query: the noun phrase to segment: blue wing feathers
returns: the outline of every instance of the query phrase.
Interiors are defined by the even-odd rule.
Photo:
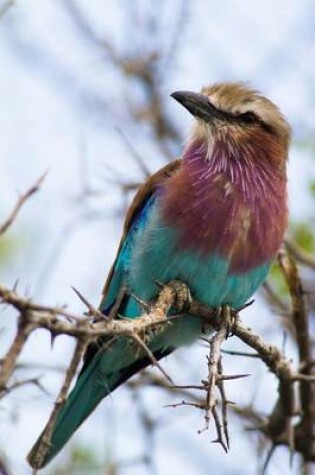
[[[121,287],[126,283],[131,254],[133,248],[135,235],[142,228],[144,228],[150,214],[151,209],[156,199],[156,195],[154,193],[144,201],[142,206],[135,215],[129,230],[122,245],[119,253],[117,257],[112,277],[107,291],[100,305],[101,312],[107,313],[113,305]],[[133,314],[136,309],[132,308],[131,315]],[[133,303],[131,307],[135,307]],[[128,314],[123,315],[128,317]]]

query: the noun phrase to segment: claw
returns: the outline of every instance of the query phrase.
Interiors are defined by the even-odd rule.
[[[225,323],[226,321],[227,331],[227,338],[233,336],[235,332],[235,327],[237,316],[237,315],[233,309],[228,305],[224,305],[220,308],[222,308],[222,318]]]
[[[189,309],[192,299],[191,293],[187,285],[184,283],[178,280],[174,280],[169,281],[167,285],[171,287],[174,291],[176,296],[175,304],[174,304],[178,312],[181,313]]]
[[[219,306],[214,309],[214,317],[215,315],[217,329],[221,328],[222,323],[225,323],[226,326],[228,331],[227,334],[227,338],[233,336],[235,331],[235,326],[237,318],[237,314],[234,309],[233,309],[228,305],[224,304],[226,305]]]

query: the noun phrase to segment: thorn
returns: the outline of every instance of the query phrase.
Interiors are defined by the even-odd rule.
[[[12,291],[15,292],[16,292],[19,282],[19,279],[16,279],[13,285]]]
[[[58,335],[59,334],[52,332],[54,331],[50,331],[50,347],[51,351],[53,349],[55,340]]]
[[[276,448],[276,445],[272,445],[267,454],[266,459],[263,466],[262,471],[262,475],[266,474],[267,470],[268,467],[274,452]]]
[[[294,449],[290,447],[290,451],[289,464],[291,472],[293,468],[293,463],[295,452],[294,454]]]
[[[85,298],[74,286],[70,286],[75,293],[82,302],[89,308],[90,306],[89,302],[85,299]]]
[[[227,350],[221,349],[221,352],[224,354],[226,354],[234,356],[240,356],[252,358],[261,358],[259,354],[257,353],[242,352],[231,350]]]
[[[290,457],[290,469],[292,470],[293,465],[293,461],[295,453],[295,440],[294,433],[295,429],[292,423],[292,419],[289,419],[288,430],[289,445]]]
[[[158,368],[169,382],[171,385],[175,385],[174,381],[172,379],[166,372],[154,355],[154,354],[150,349],[144,342],[136,333],[134,336],[133,334],[133,338],[144,351],[146,352],[152,363],[154,365]]]
[[[134,294],[135,293],[130,292],[129,295],[145,310],[149,312],[151,310],[151,306],[144,300]]]
[[[34,187],[34,191],[37,191],[42,185],[48,175],[50,171],[51,167],[49,167],[39,178],[35,184]]]
[[[286,353],[286,348],[287,338],[288,336],[286,331],[284,331],[283,334],[282,350],[282,352],[284,355],[285,357]]]
[[[115,299],[114,303],[111,308],[108,315],[108,320],[110,321],[116,318],[117,318],[118,313],[121,306],[126,295],[126,290],[125,286],[121,286]]]
[[[223,380],[221,381],[229,380],[233,380],[240,379],[251,376],[251,374],[238,374],[234,375],[218,375],[217,377],[217,381]]]
[[[224,440],[220,440],[219,438],[212,440],[211,443],[216,444],[220,444],[226,453],[228,453],[228,449],[226,445],[223,441]]]
[[[238,313],[250,306],[255,302],[255,299],[253,299],[243,305],[236,309],[235,308],[235,313]]]
[[[103,321],[107,319],[106,315],[105,315],[99,310],[93,307],[93,306],[77,289],[73,286],[71,286],[72,289],[78,297],[84,304],[88,309],[89,311],[90,316],[93,316],[95,321]]]
[[[231,405],[232,406],[237,404],[237,403],[231,400],[227,400],[226,403],[226,405]]]
[[[40,379],[38,379],[42,376],[40,376],[35,383],[42,392],[48,396],[51,397],[51,394],[40,381]]]

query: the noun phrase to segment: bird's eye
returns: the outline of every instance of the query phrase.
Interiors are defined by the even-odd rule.
[[[247,123],[253,123],[257,122],[257,116],[252,112],[247,112],[240,115],[241,120]]]

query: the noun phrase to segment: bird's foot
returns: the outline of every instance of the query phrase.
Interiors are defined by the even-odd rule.
[[[167,285],[173,289],[175,295],[174,308],[175,306],[178,313],[183,313],[183,312],[188,310],[192,301],[192,298],[190,290],[188,286],[184,283],[178,280],[173,280],[169,281]]]
[[[230,307],[231,306],[225,304],[225,305],[220,306],[215,308],[215,317],[217,322],[216,327],[217,325],[217,329],[219,329],[224,325],[227,329],[227,337],[233,336],[235,332],[235,327],[237,319],[237,314],[234,309]]]

